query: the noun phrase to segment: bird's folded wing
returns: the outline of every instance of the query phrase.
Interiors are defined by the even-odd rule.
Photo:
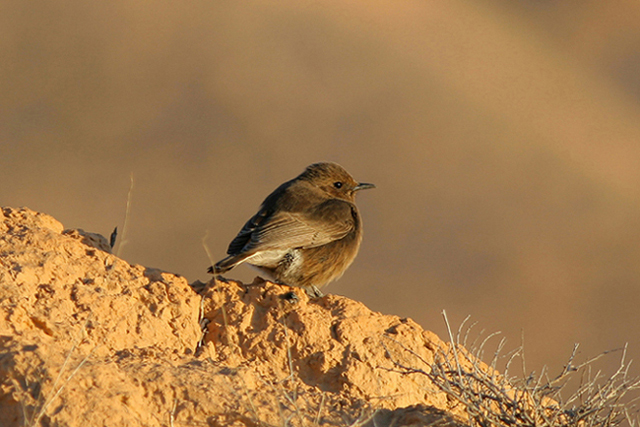
[[[307,248],[321,246],[344,237],[355,228],[355,222],[350,204],[339,201],[332,201],[322,205],[312,213],[290,212],[280,212],[275,214],[251,234],[251,239],[246,249],[260,250],[276,248]]]
[[[246,245],[251,242],[252,233],[262,224],[263,224],[268,216],[268,212],[264,209],[260,209],[259,212],[246,222],[242,229],[230,244],[227,251],[228,255],[236,255],[242,252]]]

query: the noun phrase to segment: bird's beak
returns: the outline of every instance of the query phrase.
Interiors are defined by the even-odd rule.
[[[354,186],[354,191],[359,191],[359,190],[375,188],[377,187],[373,184],[369,183],[359,183],[355,188]]]

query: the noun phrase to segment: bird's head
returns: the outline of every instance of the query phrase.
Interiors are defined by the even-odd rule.
[[[299,177],[306,180],[314,186],[320,189],[333,198],[345,200],[353,203],[357,192],[362,189],[375,188],[375,184],[359,183],[342,167],[335,163],[327,162],[313,164],[307,167]]]

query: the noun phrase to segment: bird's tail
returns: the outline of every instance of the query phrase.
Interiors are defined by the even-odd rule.
[[[213,266],[209,267],[208,273],[215,274],[221,274],[232,269],[237,265],[243,262],[249,255],[244,253],[237,255],[231,255],[225,258],[218,262]]]

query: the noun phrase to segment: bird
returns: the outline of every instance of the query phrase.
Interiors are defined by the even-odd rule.
[[[207,269],[209,273],[222,274],[245,262],[259,269],[270,279],[278,283],[304,289],[311,298],[324,296],[320,288],[333,281],[339,279],[354,260],[359,250],[363,233],[362,220],[355,203],[356,194],[361,190],[375,188],[374,184],[357,182],[342,166],[332,162],[318,162],[310,165],[298,176],[282,184],[266,197],[256,214],[249,219],[229,245],[226,257]]]

